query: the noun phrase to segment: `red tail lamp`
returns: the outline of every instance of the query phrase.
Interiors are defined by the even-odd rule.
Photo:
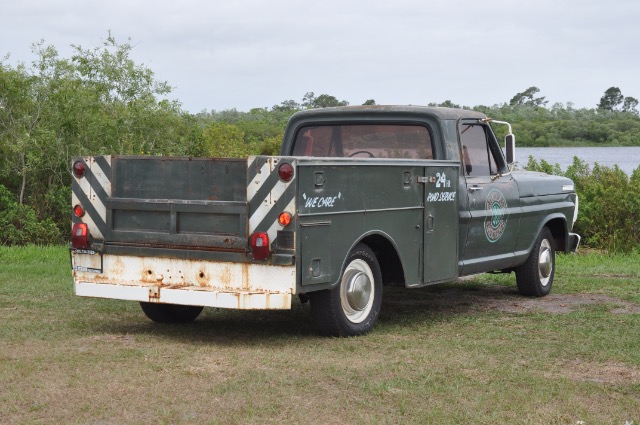
[[[71,241],[73,248],[80,249],[88,249],[90,245],[89,244],[89,234],[88,227],[86,223],[74,223],[72,230],[72,236]]]
[[[278,218],[278,221],[281,226],[285,227],[290,224],[292,219],[292,215],[288,212],[281,212]]]
[[[84,208],[79,204],[78,204],[74,206],[73,210],[74,214],[76,217],[80,217],[84,216],[85,212]]]
[[[289,163],[283,163],[279,166],[278,170],[278,174],[281,180],[285,182],[288,182],[292,180],[294,174],[294,170],[293,166]]]
[[[251,236],[250,241],[252,257],[255,260],[266,260],[269,255],[269,238],[267,233],[263,232],[254,232]]]
[[[86,170],[86,164],[82,161],[76,161],[73,165],[73,173],[77,178],[81,178],[85,176]]]

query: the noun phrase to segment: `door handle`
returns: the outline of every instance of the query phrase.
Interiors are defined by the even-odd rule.
[[[471,192],[476,192],[474,191],[482,190],[482,187],[480,186],[468,186],[468,190]]]

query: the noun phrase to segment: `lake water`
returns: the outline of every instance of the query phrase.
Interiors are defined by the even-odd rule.
[[[567,167],[572,164],[574,155],[591,165],[595,163],[611,167],[615,164],[629,175],[640,166],[640,147],[582,147],[576,148],[544,147],[538,148],[516,147],[516,159],[518,162],[518,168],[522,170],[527,163],[530,155],[539,161],[543,159],[551,164],[558,163],[563,171],[566,171]]]

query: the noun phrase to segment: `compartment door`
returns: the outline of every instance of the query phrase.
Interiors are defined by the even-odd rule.
[[[458,246],[459,234],[458,193],[459,165],[435,165],[425,167],[424,252],[424,267],[423,271],[424,283],[434,283],[454,279],[458,274]]]
[[[330,282],[332,273],[331,234],[332,229],[330,220],[311,220],[300,223],[301,267],[301,273],[302,285],[310,285]]]

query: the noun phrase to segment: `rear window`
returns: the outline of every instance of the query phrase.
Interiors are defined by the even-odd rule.
[[[381,125],[373,124],[343,124],[339,125],[323,125],[302,127],[297,134],[292,155],[297,156],[328,157],[388,158],[427,159],[433,159],[432,139],[428,128],[418,125],[387,124]]]

